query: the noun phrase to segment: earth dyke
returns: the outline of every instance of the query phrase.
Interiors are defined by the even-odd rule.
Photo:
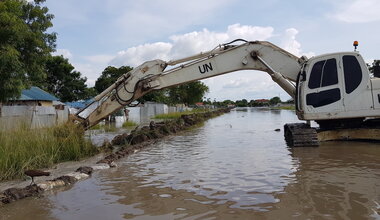
[[[89,178],[94,171],[116,167],[115,161],[134,153],[146,147],[167,136],[172,135],[190,128],[210,118],[215,117],[230,111],[230,109],[219,109],[211,111],[182,115],[178,119],[168,120],[156,123],[152,120],[148,126],[138,127],[129,134],[125,133],[117,136],[109,143],[104,147],[117,148],[118,150],[106,156],[94,165],[90,166],[84,166],[80,167],[73,172],[66,174],[54,179],[45,181],[32,185],[21,188],[10,188],[0,193],[0,206],[6,204],[25,198],[40,195],[45,191],[54,189],[60,187],[72,185],[78,181],[84,179]]]

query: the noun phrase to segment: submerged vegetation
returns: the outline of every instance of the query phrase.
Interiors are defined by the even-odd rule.
[[[96,154],[99,150],[89,142],[91,141],[84,139],[84,129],[71,123],[68,123],[51,128],[29,129],[25,127],[21,127],[16,130],[10,131],[0,131],[0,181],[13,179],[22,176],[24,171],[28,169],[35,169],[46,168],[56,163],[73,160],[78,160],[82,158]]]
[[[133,127],[138,125],[136,122],[132,121],[128,120],[130,121],[125,121],[122,125],[123,128],[128,127]]]
[[[295,105],[283,105],[285,106],[271,107],[271,109],[278,110],[295,110]]]

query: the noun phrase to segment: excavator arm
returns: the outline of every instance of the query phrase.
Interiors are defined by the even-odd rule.
[[[155,60],[146,62],[120,77],[116,82],[96,97],[92,103],[77,113],[77,119],[81,121],[86,128],[93,126],[106,117],[116,111],[131,103],[149,92],[165,88],[232,72],[243,70],[258,70],[266,72],[271,76],[274,81],[280,85],[290,96],[295,97],[296,89],[294,84],[306,58],[304,57],[299,58],[284,50],[268,42],[260,41],[247,42],[247,41],[238,39],[227,44],[218,45],[215,49],[192,56],[181,59],[166,62],[161,60]],[[235,42],[243,41],[241,45],[236,45]]]

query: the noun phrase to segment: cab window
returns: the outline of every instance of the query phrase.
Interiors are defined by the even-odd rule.
[[[330,59],[326,60],[323,60],[316,63],[314,65],[310,74],[308,85],[310,89],[314,89],[327,86],[333,85],[338,83],[338,81],[336,59]]]
[[[362,80],[362,71],[359,63],[356,57],[351,55],[344,55],[343,58],[344,77],[345,83],[345,90],[347,94],[349,94],[355,90],[360,84]]]

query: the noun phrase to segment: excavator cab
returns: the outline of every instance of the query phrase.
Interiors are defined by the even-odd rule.
[[[356,52],[346,52],[344,53],[336,53],[319,56],[309,59],[301,74],[303,74],[298,80],[297,96],[298,100],[298,115],[300,119],[309,120],[325,120],[351,118],[361,118],[365,115],[368,115],[374,107],[372,89],[369,73],[365,63],[360,54]],[[363,114],[365,110],[367,113]]]

